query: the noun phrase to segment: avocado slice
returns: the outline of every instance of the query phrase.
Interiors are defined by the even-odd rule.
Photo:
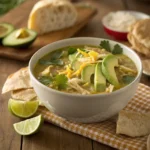
[[[77,52],[69,55],[69,59],[72,63],[76,58],[78,53]]]
[[[77,60],[79,59],[75,59],[71,64],[71,68],[75,70],[75,71],[79,69],[81,64],[83,64],[79,61]]]
[[[15,30],[3,39],[2,42],[3,45],[6,46],[17,48],[24,48],[29,46],[33,43],[37,36],[37,33],[34,31],[26,28],[23,28]]]
[[[94,82],[94,87],[96,92],[104,92],[106,88],[106,79],[102,73],[102,63],[97,63],[96,67],[95,67]]]
[[[76,59],[82,56],[80,53],[76,52],[74,53],[69,55],[69,60],[72,62]]]
[[[119,86],[118,78],[117,78],[115,70],[115,67],[118,66],[118,58],[114,55],[111,54],[107,56],[103,59],[102,64],[102,72],[108,81],[113,85],[118,88]]]
[[[94,75],[95,71],[95,66],[97,65],[93,64],[88,64],[90,65],[85,66],[82,71],[81,74],[81,79],[85,82],[91,83],[91,77],[93,73]]]
[[[0,40],[7,36],[9,34],[14,30],[14,26],[12,24],[6,23],[0,23]]]

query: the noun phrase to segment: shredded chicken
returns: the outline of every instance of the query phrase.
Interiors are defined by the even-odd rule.
[[[91,63],[92,61],[90,57],[85,57],[81,58],[78,58],[78,61],[83,62],[87,62]]]
[[[130,72],[134,73],[132,74],[137,74],[137,71],[127,67],[122,65],[118,66],[125,71]]]
[[[113,92],[114,87],[115,86],[111,84],[107,87],[109,88],[106,88],[106,92],[109,93]]]
[[[102,59],[106,57],[108,54],[99,54],[98,57],[98,59]]]
[[[77,78],[73,78],[68,81],[68,85],[83,95],[91,94],[90,93],[90,92],[82,88],[79,84],[81,81],[81,80]]]
[[[93,47],[85,46],[84,49],[88,51],[91,51],[92,50],[99,53],[100,54],[110,54],[110,52],[109,52],[104,49],[99,48],[97,47]]]
[[[38,75],[42,76],[46,76],[50,75],[50,71],[53,66],[51,65],[47,67]]]

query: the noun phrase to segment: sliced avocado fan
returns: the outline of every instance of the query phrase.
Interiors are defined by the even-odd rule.
[[[108,81],[117,88],[119,87],[119,84],[117,76],[116,77],[115,67],[118,66],[118,59],[115,55],[109,54],[111,55],[106,56],[102,62],[102,72]]]
[[[91,77],[93,73],[94,75],[95,71],[95,64],[90,64],[86,66],[85,66],[82,71],[81,74],[81,79],[85,82],[91,83]]]
[[[6,46],[17,48],[24,48],[29,46],[33,43],[37,36],[37,33],[34,31],[26,28],[23,28],[15,30],[3,39],[2,42],[3,45]]]
[[[0,40],[7,36],[9,34],[14,30],[14,26],[12,24],[6,23],[0,23]]]
[[[95,68],[94,81],[94,87],[96,92],[104,92],[106,89],[106,79],[102,73],[102,63],[97,63]]]

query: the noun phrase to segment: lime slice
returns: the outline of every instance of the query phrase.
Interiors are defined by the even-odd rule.
[[[40,116],[37,116],[33,118],[28,119],[24,121],[22,121],[18,123],[13,124],[15,130],[18,134],[23,135],[30,135],[36,132],[37,132],[41,125],[43,121],[42,115],[38,115]]]
[[[37,101],[23,101],[19,100],[9,99],[8,105],[8,109],[9,109],[11,113],[18,117],[24,118],[28,118],[34,115],[37,110],[39,105],[39,101],[35,100]]]

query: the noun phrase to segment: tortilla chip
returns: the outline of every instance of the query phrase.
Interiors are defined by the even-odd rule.
[[[142,60],[143,69],[143,73],[145,73],[145,74],[150,76],[150,59],[144,59],[146,60]]]
[[[37,96],[34,90],[32,89],[20,89],[22,90],[18,90],[12,91],[11,95],[13,99],[24,100],[25,101],[29,101],[35,98],[36,96],[37,98]]]
[[[117,126],[116,133],[118,134],[122,134],[127,135],[133,137],[144,136],[150,134],[150,112],[148,113],[131,112],[131,111],[122,110],[119,114],[119,117],[117,122]]]
[[[134,24],[134,28],[133,26],[131,32],[134,36],[135,38],[136,36],[137,41],[143,45],[145,47],[149,49],[150,52],[150,41],[149,43],[150,39],[150,19],[144,19],[142,20],[137,21],[135,25]]]
[[[32,88],[32,86],[30,80],[28,69],[28,67],[24,68],[23,68],[19,70],[13,74],[9,75],[4,85],[2,90],[2,94],[6,93],[10,91],[22,89]]]
[[[138,52],[145,55],[145,56],[150,57],[150,49],[149,49],[143,45],[139,42],[137,40],[132,33],[129,33],[127,37],[132,46],[132,48],[136,50]]]

